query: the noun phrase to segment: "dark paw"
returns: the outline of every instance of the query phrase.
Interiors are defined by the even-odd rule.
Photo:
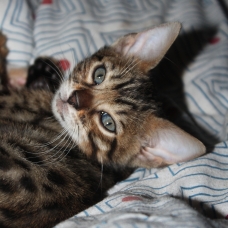
[[[26,87],[30,88],[31,89],[42,89],[49,90],[53,92],[55,92],[59,87],[63,74],[61,70],[58,66],[58,61],[48,58],[43,58],[41,57],[36,59],[33,65],[29,67],[28,72],[28,79],[27,77]]]

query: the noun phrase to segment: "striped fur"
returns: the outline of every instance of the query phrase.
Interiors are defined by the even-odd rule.
[[[26,227],[43,228],[52,227],[59,222],[68,218],[94,204],[103,198],[107,190],[117,182],[125,178],[130,174],[131,170],[118,167],[102,165],[95,160],[88,159],[85,155],[70,138],[68,134],[63,132],[63,129],[54,117],[51,108],[52,93],[42,90],[30,90],[24,89],[20,91],[13,91],[6,89],[0,91],[0,228],[7,228]],[[0,55],[1,77],[5,76],[5,54],[4,49],[0,49]],[[0,42],[2,38],[0,35]]]
[[[52,104],[52,109],[54,114],[60,123],[70,135],[72,139],[87,156],[97,160],[102,163],[107,164],[117,164],[123,166],[137,167],[142,166],[148,168],[161,166],[177,162],[189,160],[202,154],[205,152],[205,147],[200,141],[194,138],[167,120],[158,117],[160,104],[156,100],[156,90],[153,84],[154,74],[154,69],[164,56],[176,38],[180,30],[180,23],[175,22],[160,25],[151,29],[141,32],[127,35],[118,39],[112,46],[102,48],[94,54],[83,61],[77,64],[69,78],[61,83],[61,86],[55,94]],[[112,130],[109,129],[110,125]]]
[[[51,92],[39,90],[28,90],[24,89],[20,91],[2,90],[0,96],[0,227],[36,227],[50,227],[97,202],[105,196],[105,191],[130,173],[132,169],[126,167],[155,167],[193,158],[205,152],[201,142],[184,132],[168,121],[157,117],[159,110],[155,97],[153,82],[148,70],[155,67],[173,42],[178,34],[180,27],[179,23],[170,23],[148,31],[151,35],[158,30],[158,34],[165,34],[165,42],[161,42],[162,48],[154,46],[153,60],[142,60],[146,52],[140,57],[132,55],[126,56],[118,50],[126,51],[128,47],[124,46],[142,34],[131,34],[126,38],[120,38],[119,46],[104,47],[77,65],[68,79],[61,82],[61,86],[56,92],[53,99]],[[133,48],[138,55],[137,45]],[[184,147],[186,153],[181,153]],[[176,154],[177,150],[181,154]]]
[[[140,60],[136,58],[125,58],[118,53],[111,47],[105,47],[76,66],[69,79],[64,82],[56,93],[52,105],[54,113],[60,122],[72,135],[73,140],[78,144],[80,148],[84,153],[105,163],[114,163],[123,165],[127,165],[135,154],[139,152],[141,145],[139,142],[139,136],[145,132],[144,126],[147,121],[147,117],[151,115],[156,115],[158,111],[158,105],[154,99],[153,79],[139,69]],[[85,106],[76,111],[74,107],[67,106],[64,114],[58,110],[57,103],[69,97],[75,90],[80,92],[82,97],[89,100],[88,105],[85,100],[81,102]],[[116,132],[112,133],[108,132],[102,125],[100,120],[101,116],[100,112],[106,112],[111,115],[115,122],[116,128]],[[94,71],[101,66],[106,69],[105,81],[99,85],[95,85],[93,79]],[[77,133],[72,134],[73,130]]]
[[[89,160],[67,136],[58,137],[63,129],[54,118],[50,106],[52,94],[44,91],[30,91],[25,90],[18,92],[9,92],[0,94],[0,204],[0,227],[51,227],[57,223],[94,204],[103,198],[107,189],[126,176],[130,172],[112,167],[104,166],[102,171],[101,165],[95,161]]]

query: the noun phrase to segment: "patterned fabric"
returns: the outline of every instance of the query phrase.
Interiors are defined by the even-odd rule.
[[[24,66],[28,65],[30,61],[33,56],[33,45],[34,47],[33,40],[33,21],[31,13],[28,5],[26,1],[14,0],[2,0],[0,3],[0,28],[5,35],[7,35],[8,40],[7,44],[10,50],[8,57],[8,60],[11,65]]]
[[[116,185],[109,192],[109,196],[101,202],[57,226],[58,228],[77,227],[138,227],[142,228],[147,227],[228,227],[228,174],[228,75],[228,21],[219,5],[219,1],[213,0],[128,0],[124,1],[116,0],[45,0],[39,1],[1,0],[0,5],[0,27],[9,37],[8,45],[10,49],[9,64],[25,65],[32,61],[36,56],[45,55],[51,55],[62,60],[62,64],[67,73],[76,63],[105,44],[110,44],[118,37],[129,32],[142,30],[167,21],[180,21],[183,25],[179,44],[176,48],[176,56],[179,65],[183,67],[183,78],[187,103],[191,112],[200,125],[222,141],[215,148],[213,152],[189,162],[177,164],[161,169],[138,169],[126,180]],[[210,39],[201,39],[206,33]],[[223,1],[228,6],[228,0]]]

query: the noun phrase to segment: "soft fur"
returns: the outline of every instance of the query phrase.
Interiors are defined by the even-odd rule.
[[[31,89],[40,83],[33,83],[34,78],[34,67],[30,74],[33,80],[28,80],[27,86],[31,88],[15,91],[5,88],[0,93],[0,220],[0,227],[50,227],[96,203],[104,197],[107,190],[116,183],[129,175],[132,170],[127,167],[157,167],[191,159],[205,153],[205,148],[202,143],[167,120],[159,117],[159,104],[155,98],[153,81],[148,72],[157,65],[177,37],[180,27],[180,23],[168,23],[140,33],[130,34],[117,40],[112,46],[103,48],[77,65],[68,79],[61,81],[59,88],[52,99],[53,94],[48,91]],[[6,79],[5,60],[6,53],[2,47],[0,62],[1,77]],[[0,44],[4,44],[5,38],[1,35]],[[43,81],[51,83],[48,79]],[[52,92],[56,87],[51,87]]]

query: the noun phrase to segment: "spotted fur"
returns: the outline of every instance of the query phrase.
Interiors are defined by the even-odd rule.
[[[139,69],[138,65],[140,60],[135,58],[125,58],[118,53],[111,47],[104,47],[96,53],[82,62],[78,64],[72,73],[70,78],[62,84],[60,89],[56,94],[53,103],[53,110],[59,120],[66,129],[68,128],[69,132],[74,130],[70,126],[75,126],[72,121],[76,121],[78,128],[74,129],[78,132],[71,135],[83,151],[87,155],[107,163],[112,162],[126,165],[133,156],[127,151],[132,151],[139,150],[139,137],[145,130],[144,126],[147,121],[147,117],[152,114],[156,115],[160,109],[154,98],[154,93],[152,77],[150,77]],[[77,112],[74,107],[66,107],[67,111],[61,115],[58,115],[58,104],[64,96],[69,97],[73,94],[76,89],[81,104]],[[112,133],[108,132],[102,125],[100,121],[102,111],[107,112],[113,117],[116,127],[116,132]],[[105,79],[103,83],[99,85],[95,85],[93,79],[94,71],[100,66],[104,67],[106,71]]]
[[[120,167],[103,165],[94,160],[88,159],[84,153],[71,140],[67,134],[62,134],[63,129],[54,117],[51,108],[52,93],[44,90],[29,90],[25,89],[18,91],[14,91],[10,89],[2,89],[0,92],[0,227],[4,228],[33,227],[35,228],[52,227],[59,222],[74,215],[101,200],[105,195],[107,190],[117,182],[130,175],[131,169]],[[1,49],[0,55],[1,77],[6,76],[5,65],[5,49]]]
[[[57,136],[62,132],[62,128],[53,117],[50,104],[52,97],[51,93],[44,91],[29,91],[26,90],[18,92],[9,92],[0,95],[0,101],[1,105],[0,112],[0,217],[0,227],[50,227],[59,222],[92,205],[102,199],[105,195],[105,191],[112,186],[118,181],[127,176],[130,171],[107,166],[103,166],[95,161],[90,160],[73,144],[67,136],[63,141],[63,137],[58,139]]]
[[[155,98],[155,89],[149,71],[155,67],[162,58],[175,39],[180,29],[180,23],[169,23],[143,33],[129,35],[120,39],[110,47],[104,47],[83,61],[77,64],[69,78],[63,81],[54,96],[51,92],[34,88],[39,87],[39,83],[34,83],[36,66],[32,71],[32,80],[26,85],[31,88],[18,91],[4,89],[0,91],[0,227],[7,228],[21,227],[48,228],[96,203],[104,197],[107,190],[117,182],[128,176],[133,167],[156,167],[190,159],[205,153],[205,148],[201,142],[183,131],[170,122],[158,116],[159,106]],[[162,34],[164,41],[155,45],[161,39],[155,39],[155,44],[151,45],[152,52],[145,47],[139,50],[144,45],[148,46],[149,37],[155,37],[154,33]],[[0,67],[4,68],[1,76],[5,76],[5,56],[1,51]],[[51,80],[42,80],[42,83],[49,83]],[[56,83],[50,90],[55,90]]]

